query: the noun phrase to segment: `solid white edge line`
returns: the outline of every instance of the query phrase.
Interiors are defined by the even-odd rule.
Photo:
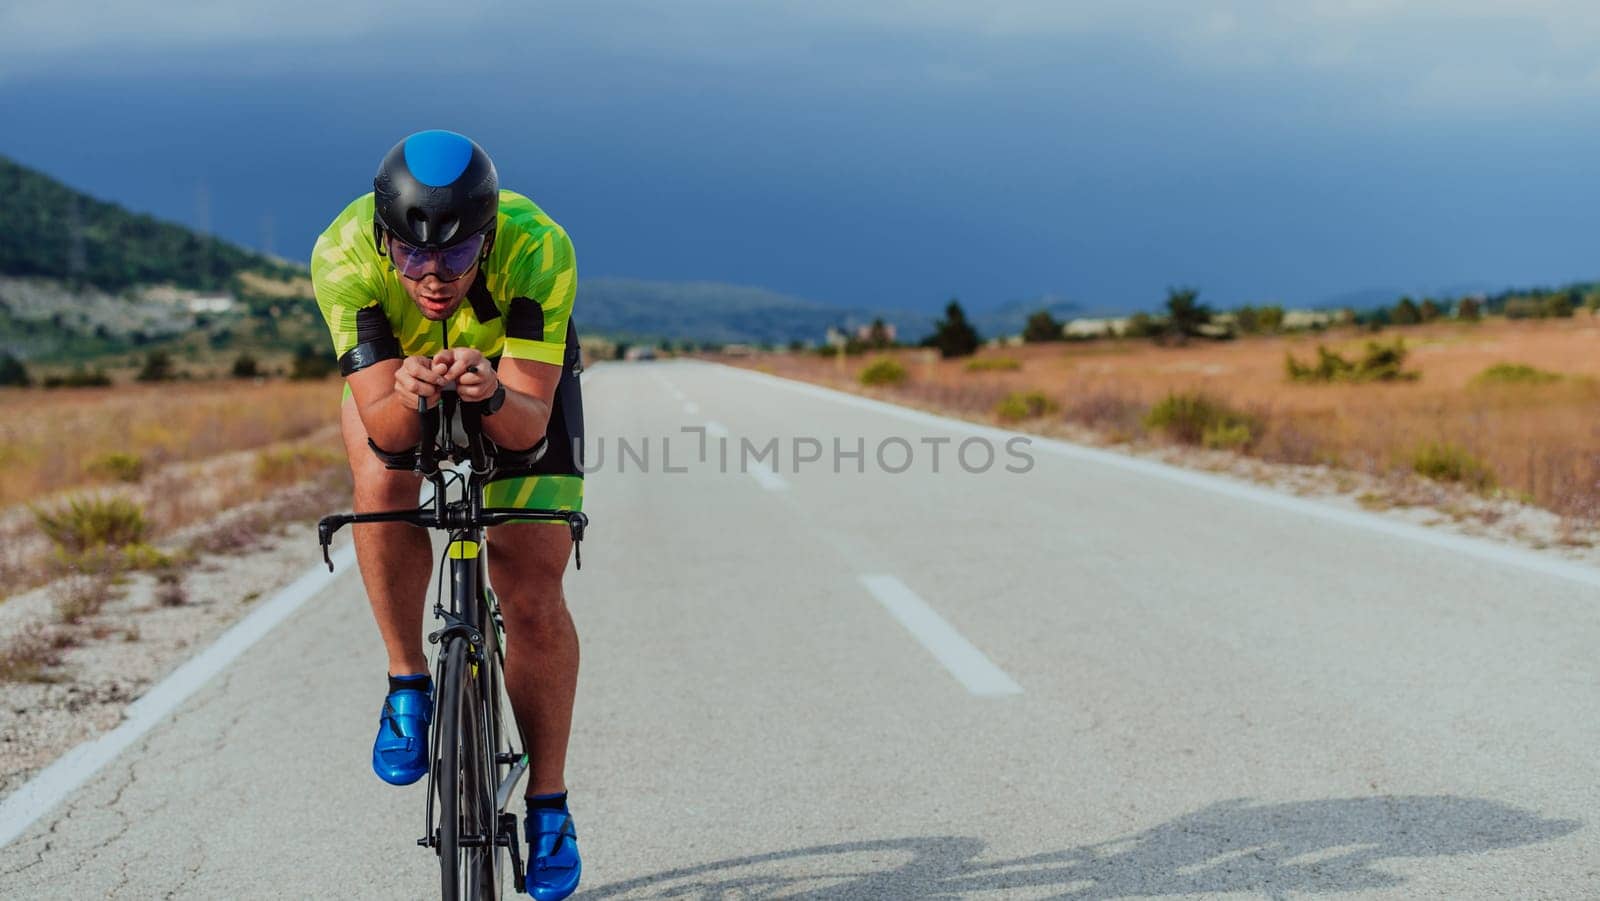
[[[919,423],[997,440],[1027,439],[1031,446],[1071,459],[1108,466],[1327,521],[1580,583],[1600,588],[1600,569],[1586,564],[1550,557],[1530,550],[1387,518],[1379,514],[1342,508],[1325,501],[1296,497],[1268,488],[1236,482],[1217,475],[1047,437],[989,427],[807,383],[709,361],[700,361],[702,365],[716,366],[754,381]]]
[[[936,658],[971,694],[981,697],[998,697],[1021,694],[1021,687],[898,578],[891,575],[861,575],[860,580],[870,594]]]
[[[354,546],[348,545],[333,554],[334,572],[321,562],[227,629],[206,649],[174,670],[163,680],[127,707],[123,721],[114,729],[69,750],[0,803],[0,848],[18,838],[35,822],[93,777],[100,769],[161,722],[211,678],[354,564]]]

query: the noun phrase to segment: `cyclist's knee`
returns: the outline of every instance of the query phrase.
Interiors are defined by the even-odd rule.
[[[369,460],[362,460],[358,457],[352,459],[352,473],[354,478],[356,506],[360,509],[394,509],[417,505],[421,482],[420,477],[413,473],[388,469],[369,453]]]

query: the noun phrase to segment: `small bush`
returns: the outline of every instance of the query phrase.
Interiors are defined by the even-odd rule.
[[[87,463],[85,468],[91,475],[131,483],[138,483],[144,476],[144,460],[139,454],[117,451],[113,451],[94,458]]]
[[[53,509],[31,508],[39,527],[52,542],[69,555],[77,555],[95,547],[110,546],[115,547],[140,542],[148,530],[141,506],[122,497],[76,497]]]
[[[1472,379],[1473,385],[1535,385],[1546,384],[1558,381],[1563,377],[1559,374],[1538,369],[1529,365],[1513,363],[1500,363],[1489,367]]]
[[[1021,369],[1021,362],[1013,358],[1003,357],[983,357],[968,361],[965,365],[965,371],[976,373],[981,372],[1008,371],[1017,371]]]
[[[1360,383],[1380,381],[1410,381],[1420,377],[1420,372],[1404,370],[1404,362],[1408,352],[1400,339],[1390,344],[1369,341],[1361,359],[1352,361],[1320,344],[1317,349],[1318,358],[1315,363],[1302,363],[1291,354],[1286,354],[1285,367],[1289,380],[1306,383],[1326,383],[1341,382]]]
[[[66,374],[47,376],[43,382],[45,388],[67,387],[72,388],[103,387],[110,386],[113,380],[101,369],[86,370],[80,366]]]
[[[71,567],[49,587],[49,592],[58,621],[63,624],[76,624],[97,615],[112,595],[116,573],[113,567],[96,561]]]
[[[1230,408],[1220,401],[1201,393],[1172,393],[1152,407],[1144,418],[1144,424],[1150,430],[1163,433],[1168,439],[1184,444],[1236,448],[1248,447],[1259,435],[1262,429],[1256,417]]]
[[[1055,401],[1039,391],[1026,391],[1010,393],[996,405],[995,414],[1001,421],[1014,422],[1040,417],[1057,411],[1058,407]]]
[[[60,645],[57,636],[41,625],[34,624],[9,637],[0,646],[0,682],[42,682],[53,681],[48,670],[61,664]]]
[[[1443,442],[1429,443],[1415,451],[1412,457],[1412,469],[1421,476],[1437,481],[1463,484],[1480,491],[1486,491],[1494,487],[1496,481],[1492,470],[1488,465],[1460,446]]]
[[[289,378],[296,380],[322,380],[338,370],[338,362],[330,353],[318,352],[311,344],[303,344],[297,347],[293,360]]]
[[[157,575],[156,600],[159,605],[165,607],[175,607],[185,605],[188,601],[187,592],[182,580],[182,574],[174,571],[168,571]]]
[[[264,450],[257,454],[254,467],[254,475],[258,482],[271,485],[285,485],[301,482],[344,460],[342,455],[323,448],[298,445],[283,448]]]
[[[127,569],[144,571],[153,570],[169,570],[175,566],[183,555],[170,554],[148,544],[140,542],[126,545],[122,549],[122,563]]]
[[[255,378],[262,374],[256,358],[248,353],[240,353],[232,363],[231,373],[234,378]]]
[[[173,380],[176,376],[171,354],[166,351],[156,350],[147,353],[143,364],[139,372],[136,376],[136,380],[143,382],[156,382]]]
[[[904,366],[894,359],[885,357],[875,360],[863,369],[858,377],[861,384],[867,386],[899,386],[908,380],[908,373]]]
[[[1250,424],[1243,422],[1224,422],[1207,426],[1202,433],[1202,446],[1212,449],[1235,450],[1248,446],[1256,437]]]

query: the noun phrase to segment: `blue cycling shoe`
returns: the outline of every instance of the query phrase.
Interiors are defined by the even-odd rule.
[[[386,698],[380,720],[379,730],[373,746],[372,763],[374,771],[383,781],[395,785],[408,785],[416,782],[429,772],[428,735],[432,711],[431,691],[417,689],[401,689],[390,692]]]
[[[581,876],[581,861],[577,845],[577,837],[571,814],[565,810],[535,808],[529,810],[525,822],[525,832],[529,847],[529,867],[525,879],[527,893],[540,901],[555,901],[566,898],[576,890]]]

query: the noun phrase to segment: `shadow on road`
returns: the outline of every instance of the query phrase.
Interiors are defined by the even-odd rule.
[[[1094,845],[1000,861],[980,859],[987,843],[975,837],[921,837],[851,842],[736,858],[668,871],[586,890],[586,898],[654,898],[729,899],[812,897],[836,899],[950,898],[1005,889],[1024,890],[1028,898],[1097,899],[1213,892],[1248,892],[1274,897],[1293,892],[1331,893],[1398,886],[1406,880],[1379,867],[1385,860],[1467,854],[1533,844],[1572,833],[1582,825],[1578,820],[1549,820],[1498,802],[1449,796],[1401,796],[1253,805],[1244,800],[1224,801],[1134,835]]]

